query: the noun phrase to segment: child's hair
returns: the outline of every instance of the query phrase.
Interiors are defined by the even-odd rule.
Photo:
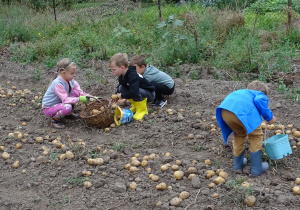
[[[145,57],[140,55],[137,55],[133,56],[130,60],[130,61],[129,65],[131,66],[136,65],[140,67],[142,67],[144,65],[146,67]]]
[[[50,86],[52,82],[62,70],[64,70],[68,71],[69,68],[73,66],[73,67],[75,66],[76,68],[76,64],[75,63],[71,61],[72,60],[68,58],[64,58],[62,59],[58,62],[56,68],[57,66],[56,72],[55,70],[55,74],[51,79],[49,86]]]
[[[116,66],[120,67],[123,66],[126,68],[128,67],[128,58],[126,53],[118,53],[114,55],[110,58],[109,62],[109,66],[112,66],[110,65],[114,62]]]
[[[261,82],[262,81],[255,80],[248,84],[247,89],[255,90],[258,91],[262,91],[266,96],[268,93],[268,88],[265,83]]]
[[[67,70],[66,71],[70,68],[68,67],[75,66],[76,68],[76,64],[75,63],[71,61],[72,60],[68,58],[64,58],[60,60],[57,64],[57,70],[56,72],[58,73],[63,70]]]

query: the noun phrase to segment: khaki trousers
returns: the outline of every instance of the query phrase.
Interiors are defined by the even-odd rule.
[[[245,139],[247,135],[246,129],[245,127],[235,114],[227,110],[223,109],[222,108],[221,114],[223,119],[229,127],[233,130],[234,134],[233,147],[233,153],[236,157],[240,156],[243,151],[245,147]],[[248,135],[248,140],[250,144],[249,148],[251,152],[255,152],[261,150],[262,148],[263,134],[261,126],[259,125],[254,131],[249,134]]]

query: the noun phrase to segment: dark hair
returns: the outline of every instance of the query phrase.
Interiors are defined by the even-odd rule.
[[[145,57],[140,55],[135,55],[137,56],[133,56],[130,60],[130,61],[129,65],[131,66],[136,65],[140,67],[142,67],[144,65],[146,67]]]

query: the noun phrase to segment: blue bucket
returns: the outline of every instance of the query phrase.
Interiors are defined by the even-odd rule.
[[[288,135],[286,134],[280,134],[278,135],[273,136],[270,138],[266,139],[263,143],[263,145],[270,159],[276,160],[281,159],[289,154],[292,154],[292,150],[289,142]]]
[[[114,118],[114,122],[115,120],[116,125],[121,126],[119,125],[124,124],[132,122],[133,118],[133,114],[131,110],[127,108],[121,108],[118,106],[115,111]]]

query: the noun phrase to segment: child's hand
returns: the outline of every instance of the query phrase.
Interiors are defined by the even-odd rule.
[[[269,121],[268,122],[269,125],[276,123],[277,120],[275,116],[273,116],[273,118]]]
[[[79,100],[80,102],[89,103],[90,101],[90,99],[88,97],[84,96],[79,96]]]

